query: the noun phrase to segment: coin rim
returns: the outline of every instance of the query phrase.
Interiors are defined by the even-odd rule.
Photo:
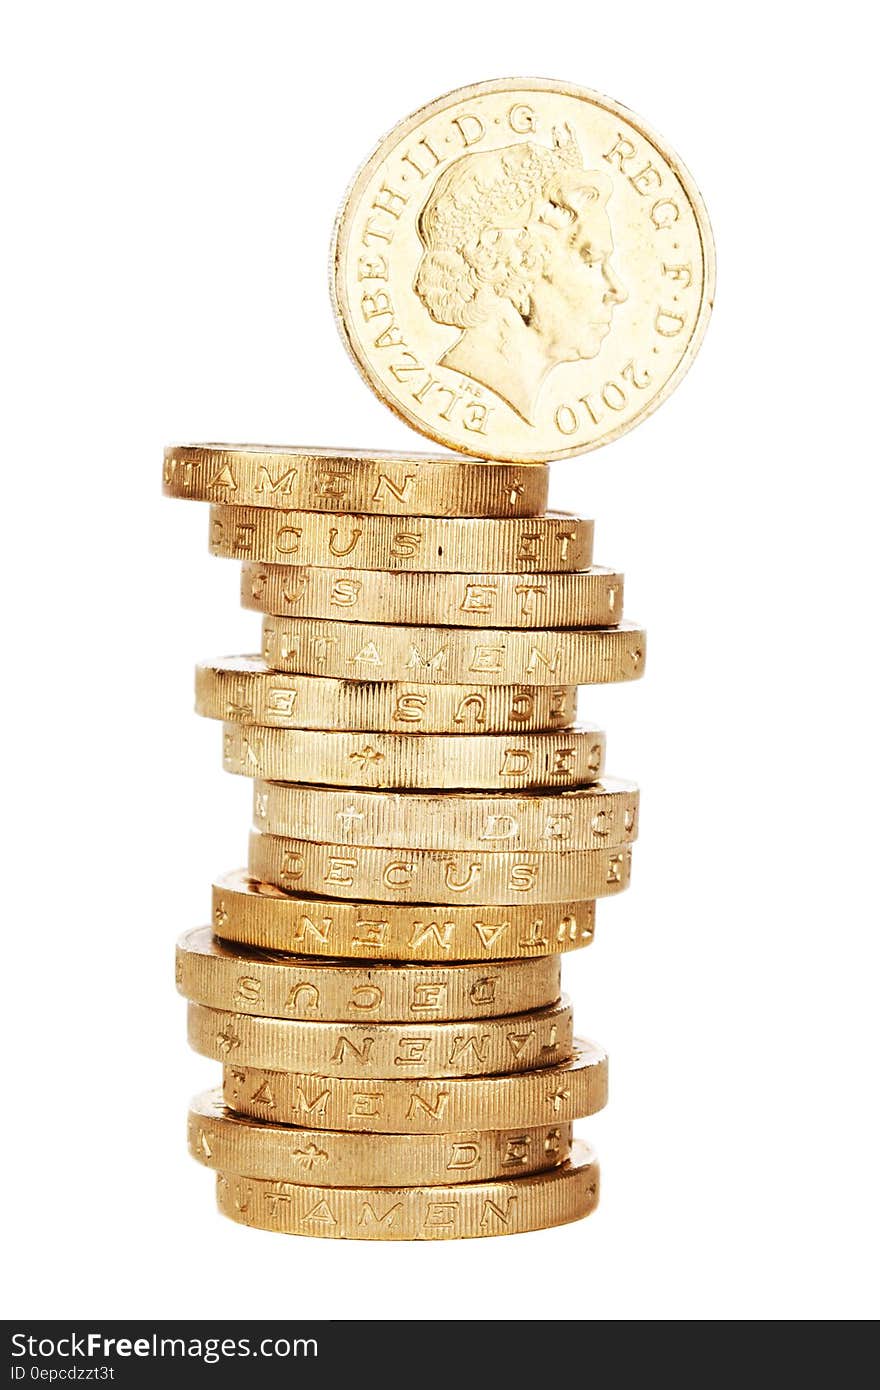
[[[485,950],[466,954],[454,946],[441,954],[414,954],[401,943],[389,947],[387,941],[373,952],[362,949],[355,953],[350,939],[358,910],[375,908],[375,904],[354,900],[327,900],[314,895],[296,895],[253,880],[245,867],[218,874],[211,883],[211,917],[214,933],[224,942],[325,960],[345,958],[353,963],[369,961],[437,964],[518,961],[546,955],[562,955],[590,946],[595,936],[596,900],[581,900],[549,905],[443,905],[444,916],[459,930],[471,931],[474,914],[501,913],[520,930],[524,919],[546,916],[546,908],[575,917],[578,927],[589,932],[573,941],[545,941],[543,949],[509,949],[509,942],[503,954]],[[346,940],[345,950],[307,951],[301,941],[293,943],[288,935],[290,922],[296,918],[298,903],[305,914],[307,904],[314,910],[330,906],[349,921],[340,929]],[[430,905],[392,903],[382,905],[396,933],[411,931],[413,910]],[[239,931],[227,934],[231,912],[223,923],[217,922],[217,909],[227,910],[223,905],[224,893],[234,907]]]
[[[520,465],[514,461],[491,461],[456,452],[428,453],[420,451],[366,450],[287,445],[289,446],[209,443],[180,443],[164,448],[162,494],[173,499],[211,503],[262,506],[270,510],[302,509],[327,514],[362,513],[407,516],[413,512],[440,517],[469,516],[480,519],[538,514],[547,510],[549,467],[536,465],[530,482],[538,496],[523,509],[514,503],[499,507],[489,504],[488,490],[493,483],[508,487],[522,481]],[[274,493],[249,501],[228,496],[229,486],[209,484],[207,480],[194,488],[174,485],[178,464],[204,465],[211,459],[213,468],[227,467],[247,473],[261,466],[260,459],[290,460],[289,466],[307,475],[294,495],[304,494],[303,503],[283,503]],[[351,470],[347,475],[356,490],[374,488],[383,468],[413,467],[420,476],[420,497],[415,507],[402,503],[393,509],[362,504],[364,500],[308,494],[319,478],[319,466],[335,464]],[[465,496],[454,507],[447,501],[442,512],[434,512],[431,498],[446,491],[450,484]],[[254,477],[247,477],[240,480],[248,497],[254,493]],[[450,475],[442,478],[436,470]],[[426,503],[432,510],[423,512]]]
[[[546,791],[472,791],[465,789],[430,792],[418,789],[374,789],[280,781],[276,779],[253,779],[253,828],[289,839],[315,839],[323,843],[343,844],[346,848],[423,849],[455,852],[507,850],[526,854],[601,848],[608,842],[585,843],[588,834],[582,829],[557,843],[533,844],[528,839],[511,847],[509,842],[478,842],[477,836],[456,834],[444,822],[479,815],[481,805],[499,802],[499,810],[487,813],[527,816],[537,819],[563,808],[587,823],[607,796],[616,806],[629,797],[637,805],[634,829],[619,840],[620,845],[637,843],[640,789],[633,780],[604,775],[596,783]],[[332,810],[331,800],[343,800],[363,796],[363,816],[387,823],[371,825],[368,839],[331,837],[324,833],[326,821],[340,814]],[[318,833],[303,834],[290,828],[297,818],[290,816],[285,804],[300,799],[303,803],[327,801],[328,805],[318,812]],[[429,825],[445,801],[442,832],[423,836],[424,843],[411,844],[406,826],[416,818],[420,825]],[[274,808],[274,823],[269,824],[268,798],[281,805]],[[267,796],[266,813],[258,811],[257,797]],[[594,799],[595,809],[584,804]],[[523,841],[522,831],[514,838]]]
[[[535,956],[495,962],[493,975],[509,977],[506,984],[510,1009],[499,1010],[496,1000],[476,1014],[473,1003],[465,1004],[464,992],[486,976],[487,962],[417,962],[302,956],[269,948],[254,947],[220,938],[208,924],[187,930],[177,940],[175,950],[177,992],[185,999],[220,1010],[272,1018],[298,1017],[285,1012],[277,1013],[265,995],[275,988],[295,988],[288,973],[300,977],[296,983],[316,983],[323,991],[331,975],[343,994],[360,984],[377,984],[385,990],[420,982],[420,977],[448,974],[447,986],[462,993],[461,1014],[448,1014],[448,1005],[438,1006],[438,1010],[422,1017],[402,1010],[400,1016],[383,1001],[366,1020],[351,1012],[339,1015],[339,1023],[368,1022],[472,1021],[547,1007],[561,997],[560,955]],[[256,977],[266,988],[258,1001],[243,1000],[222,992],[244,973]],[[548,971],[550,995],[538,999],[544,977],[542,966]],[[321,1006],[316,1021],[337,1021]],[[278,978],[272,982],[271,971],[278,971]],[[532,978],[531,966],[539,965]],[[218,988],[217,976],[223,974]]]
[[[190,1156],[205,1168],[264,1180],[296,1183],[304,1175],[277,1177],[239,1167],[252,1161],[257,1151],[264,1167],[282,1168],[281,1146],[295,1142],[325,1142],[343,1151],[332,1154],[332,1171],[319,1175],[326,1180],[319,1185],[331,1188],[352,1187],[355,1174],[345,1172],[356,1167],[347,1148],[370,1147],[376,1151],[375,1162],[381,1166],[383,1149],[390,1139],[396,1166],[402,1163],[402,1154],[413,1139],[429,1141],[411,1161],[413,1171],[425,1167],[431,1148],[447,1147],[452,1143],[491,1143],[523,1134],[542,1138],[553,1128],[566,1131],[565,1140],[546,1163],[522,1172],[499,1172],[495,1177],[465,1178],[461,1181],[502,1181],[552,1170],[568,1158],[574,1145],[573,1119],[556,1124],[552,1118],[534,1126],[516,1126],[507,1129],[481,1130],[476,1127],[459,1131],[422,1134],[386,1132],[378,1136],[371,1131],[322,1129],[310,1126],[296,1126],[234,1111],[224,1100],[222,1086],[200,1092],[191,1099],[187,1116],[187,1137]],[[221,1143],[227,1147],[231,1161],[220,1163],[216,1151],[209,1156],[197,1151],[190,1142],[193,1127],[216,1126],[221,1132]],[[450,1179],[441,1175],[437,1183],[431,1181],[437,1174],[398,1181],[398,1186],[449,1186]],[[357,1187],[384,1188],[388,1183],[357,1182]],[[563,1157],[555,1156],[564,1148]]]

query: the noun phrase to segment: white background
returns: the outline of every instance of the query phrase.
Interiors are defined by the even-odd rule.
[[[870,1317],[877,1208],[876,1060],[871,1019],[876,993],[877,454],[877,142],[863,5],[812,6],[631,0],[625,8],[490,2],[442,11],[386,0],[381,6],[195,3],[83,3],[9,10],[2,44],[4,300],[2,493],[5,636],[3,755],[7,856],[3,889],[4,1243],[12,1279],[4,1311],[15,1316],[277,1316],[588,1319],[793,1319]],[[553,502],[597,518],[597,560],[626,570],[629,613],[650,628],[649,672],[643,684],[597,691],[583,706],[609,729],[609,770],[643,784],[643,820],[632,891],[601,908],[596,945],[564,966],[580,1026],[610,1048],[614,1092],[607,1113],[581,1126],[602,1152],[601,1211],[581,1225],[510,1240],[399,1246],[285,1239],[239,1228],[215,1215],[211,1176],[184,1153],[185,1104],[219,1069],[187,1052],[171,965],[174,937],[206,919],[211,876],[244,861],[250,785],[220,773],[220,729],[190,714],[193,660],[255,646],[258,620],[237,608],[237,566],[208,557],[206,511],[160,498],[162,444],[203,438],[420,447],[359,380],[336,335],[324,274],[333,215],[351,174],[378,136],[415,107],[455,85],[510,73],[565,77],[631,104],[680,151],[704,192],[719,243],[718,305],[697,365],[661,411],[605,451],[553,465]]]

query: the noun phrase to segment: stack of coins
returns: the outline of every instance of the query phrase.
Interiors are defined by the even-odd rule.
[[[178,946],[178,987],[189,1000],[189,1038],[195,1050],[224,1063],[224,1090],[197,1099],[190,1114],[190,1149],[217,1172],[220,1209],[243,1223],[309,1235],[399,1239],[501,1234],[569,1221],[590,1213],[597,1199],[598,1168],[591,1150],[572,1142],[572,1119],[598,1111],[606,1099],[606,1058],[600,1046],[574,1038],[571,1006],[560,994],[559,954],[591,942],[596,900],[627,887],[639,796],[631,783],[604,778],[605,734],[575,720],[577,686],[638,678],[644,667],[645,633],[622,620],[623,577],[592,564],[592,522],[546,511],[547,470],[456,458],[205,445],[166,450],[165,489],[173,496],[212,501],[210,542],[213,553],[242,560],[242,603],[263,614],[263,654],[204,663],[197,670],[197,712],[223,721],[224,767],[254,779],[254,823],[248,867],[214,884],[213,925],[188,934]]]
[[[190,1043],[224,1065],[223,1090],[198,1099],[190,1115],[190,1150],[217,1173],[220,1210],[238,1222],[281,1232],[354,1238],[429,1239],[521,1232],[586,1216],[597,1204],[598,1170],[592,1151],[572,1139],[572,1121],[605,1105],[608,1063],[599,1045],[575,1039],[571,1006],[560,994],[559,956],[592,941],[596,901],[627,887],[639,807],[634,785],[604,777],[605,733],[576,719],[577,687],[639,678],[644,668],[645,634],[623,618],[623,576],[592,564],[593,522],[547,509],[548,461],[584,454],[635,426],[666,398],[692,363],[708,321],[715,279],[711,231],[697,188],[679,160],[631,111],[592,92],[542,78],[486,81],[439,98],[400,123],[379,144],[352,181],[333,234],[330,288],[343,340],[364,379],[392,411],[450,454],[415,454],[196,445],[166,451],[166,492],[211,503],[211,550],[242,562],[242,603],[262,616],[262,654],[208,662],[197,670],[197,710],[224,723],[224,766],[255,781],[249,865],[214,884],[213,925],[186,936],[178,949],[178,986],[190,1001]]]

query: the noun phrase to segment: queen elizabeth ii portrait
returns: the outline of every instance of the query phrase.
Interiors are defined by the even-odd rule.
[[[628,297],[611,264],[613,241],[607,206],[613,186],[605,173],[585,169],[574,134],[566,127],[555,131],[550,149],[533,141],[461,156],[442,173],[419,215],[418,230],[423,249],[414,284],[417,295],[435,322],[462,330],[458,339],[440,356],[439,363],[464,374],[500,395],[528,423],[533,424],[542,384],[557,365],[596,357],[610,330],[614,309]]]

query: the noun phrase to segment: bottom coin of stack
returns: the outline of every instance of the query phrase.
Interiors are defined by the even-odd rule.
[[[607,1059],[599,1046],[573,1039],[571,1009],[559,993],[560,961],[556,954],[474,961],[360,962],[282,953],[224,941],[203,927],[182,937],[177,950],[177,987],[190,1001],[189,1039],[197,1051],[224,1062],[224,1088],[196,1099],[189,1115],[189,1146],[194,1157],[217,1172],[219,1210],[242,1224],[285,1233],[360,1239],[436,1239],[509,1234],[565,1223],[590,1214],[598,1199],[598,1167],[591,1150],[572,1139],[572,1120],[603,1108],[607,1087]],[[323,902],[277,895],[275,912],[308,909],[320,921]],[[382,904],[362,905],[373,919]],[[214,920],[223,931],[225,908]]]

